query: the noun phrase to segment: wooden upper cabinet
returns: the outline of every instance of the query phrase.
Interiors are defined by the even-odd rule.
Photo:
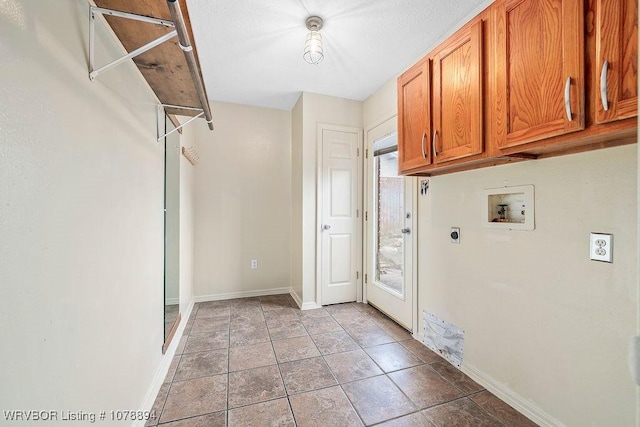
[[[585,129],[584,29],[583,0],[498,0],[493,6],[494,37],[495,83],[495,96],[493,108],[493,137],[498,148],[514,147],[530,142]]]
[[[483,39],[483,20],[476,18],[446,41],[431,54],[433,71],[432,82],[433,87],[432,107],[433,127],[431,137],[431,146],[434,162],[437,163],[483,153],[483,105],[482,101],[483,89],[483,57],[482,53]]]
[[[596,123],[605,123],[626,118],[637,116],[638,89],[637,84],[638,49],[638,0],[595,0],[596,14],[595,26],[596,38],[596,61],[594,65],[597,91],[596,96]]]
[[[399,168],[400,172],[405,172],[431,163],[431,157],[429,147],[430,123],[430,83],[429,62],[425,59],[412,67],[398,78],[398,136]]]

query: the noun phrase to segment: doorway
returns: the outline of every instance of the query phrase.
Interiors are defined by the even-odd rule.
[[[362,226],[361,210],[362,200],[362,166],[361,161],[362,129],[320,124],[318,130],[318,145],[317,240],[317,283],[319,283],[317,300],[323,305],[356,301],[360,299],[361,280]]]
[[[416,206],[416,178],[398,175],[398,156],[396,122],[395,117],[384,122],[367,133],[366,180],[366,254],[365,258],[366,272],[365,281],[366,301],[386,314],[408,330],[413,331],[417,310],[415,306],[416,280],[413,266],[415,250],[415,229],[414,206]]]

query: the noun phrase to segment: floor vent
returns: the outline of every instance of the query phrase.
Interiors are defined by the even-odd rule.
[[[455,326],[450,324],[430,313],[423,311],[424,339],[424,344],[429,348],[443,357],[456,367],[460,368],[463,358],[464,331]]]

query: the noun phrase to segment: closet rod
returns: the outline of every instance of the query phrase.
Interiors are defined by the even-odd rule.
[[[214,129],[210,108],[193,50],[193,46],[191,45],[180,6],[178,0],[167,0],[167,1],[178,36],[179,40],[179,44],[185,55],[188,64],[192,79],[208,125],[211,131]]]

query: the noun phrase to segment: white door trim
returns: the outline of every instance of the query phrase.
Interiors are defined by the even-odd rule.
[[[363,194],[363,157],[363,130],[359,128],[323,123],[317,123],[316,148],[316,219],[315,224],[316,252],[316,302],[320,307],[322,304],[322,272],[321,268],[322,262],[322,240],[320,235],[321,221],[323,209],[323,201],[322,162],[323,158],[322,151],[322,136],[324,130],[330,130],[351,133],[357,133],[358,137],[358,148],[360,156],[360,161],[358,161],[357,184],[358,191],[357,200],[357,204],[359,212],[356,241],[358,245],[355,263],[360,273],[356,283],[357,295],[357,301],[362,301],[363,266],[362,262],[362,256]]]

